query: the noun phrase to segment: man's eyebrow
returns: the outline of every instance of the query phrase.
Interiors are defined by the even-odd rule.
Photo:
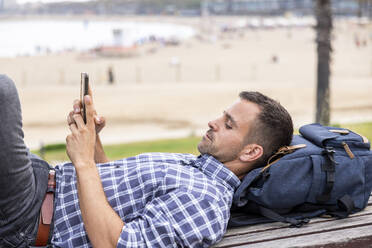
[[[226,111],[223,112],[226,117],[230,122],[231,120],[232,125],[236,127],[238,127],[237,123],[231,115]]]

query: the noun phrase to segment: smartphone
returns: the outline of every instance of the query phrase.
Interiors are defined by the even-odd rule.
[[[89,77],[87,73],[81,73],[81,77],[80,92],[80,100],[82,104],[82,114],[81,112],[85,125],[86,123],[86,107],[84,101],[84,96],[87,95],[88,95],[89,83]]]

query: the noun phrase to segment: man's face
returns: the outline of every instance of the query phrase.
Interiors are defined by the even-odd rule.
[[[208,123],[209,129],[203,137],[201,141],[198,145],[198,149],[201,154],[210,154],[223,163],[232,161],[238,158],[240,153],[246,144],[245,142],[245,138],[252,126],[257,115],[261,111],[257,104],[244,100],[239,100],[226,110],[224,111],[222,116]]]

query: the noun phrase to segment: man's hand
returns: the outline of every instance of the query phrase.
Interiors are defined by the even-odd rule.
[[[95,144],[94,161],[97,163],[102,163],[109,162],[109,160],[106,155],[104,151],[103,147],[98,134],[104,128],[106,124],[106,121],[104,117],[100,116],[98,116],[96,111],[94,107],[93,109],[93,117],[95,125],[96,140]],[[73,104],[73,111],[70,112],[67,117],[67,122],[70,129],[71,131],[71,125],[75,124],[77,128],[77,124],[74,115],[81,115],[82,104],[79,100],[75,100]],[[92,91],[90,86],[88,92],[92,101]]]
[[[84,99],[86,107],[86,111],[87,123],[85,124],[81,115],[82,114],[73,114],[72,118],[74,122],[69,123],[71,134],[67,136],[66,141],[66,147],[67,153],[73,164],[77,167],[81,167],[85,165],[91,165],[94,161],[94,154],[96,139],[96,134],[94,118],[95,109],[94,108],[91,96],[87,95]]]

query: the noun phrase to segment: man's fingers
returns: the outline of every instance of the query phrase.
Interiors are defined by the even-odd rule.
[[[100,117],[96,115],[94,115],[94,121],[96,125],[100,125],[101,121]]]
[[[80,101],[76,99],[75,101],[74,99],[73,105],[74,113],[80,113],[81,109],[81,103]]]
[[[67,117],[67,121],[68,125],[69,125],[74,122],[73,118],[72,117],[74,113],[74,111],[70,111]]]
[[[79,131],[78,130],[77,127],[75,123],[71,123],[73,124],[69,124],[69,128],[71,132],[71,133],[75,133]]]
[[[106,125],[106,121],[105,117],[101,116],[100,119],[100,125],[102,128]]]
[[[93,103],[93,92],[90,83],[88,85],[88,95],[84,97],[84,101],[86,106],[86,113],[87,125],[92,125],[94,126],[95,121],[94,119],[96,115],[96,112]]]
[[[94,119],[96,125],[100,125],[104,123],[105,122],[105,118],[101,116],[96,115],[96,114],[95,112]]]
[[[79,114],[75,114],[74,113],[73,118],[75,121],[76,125],[78,129],[84,128],[85,124],[81,115]]]
[[[86,107],[86,113],[87,125],[90,126],[94,126],[94,120],[95,110],[93,105],[92,98],[90,95],[86,95],[84,98],[85,103]]]
[[[88,85],[88,93],[93,99],[93,93],[91,92],[93,92],[91,88],[90,83]]]
[[[103,125],[107,124],[106,123],[106,118],[102,116],[100,118],[102,126]]]

